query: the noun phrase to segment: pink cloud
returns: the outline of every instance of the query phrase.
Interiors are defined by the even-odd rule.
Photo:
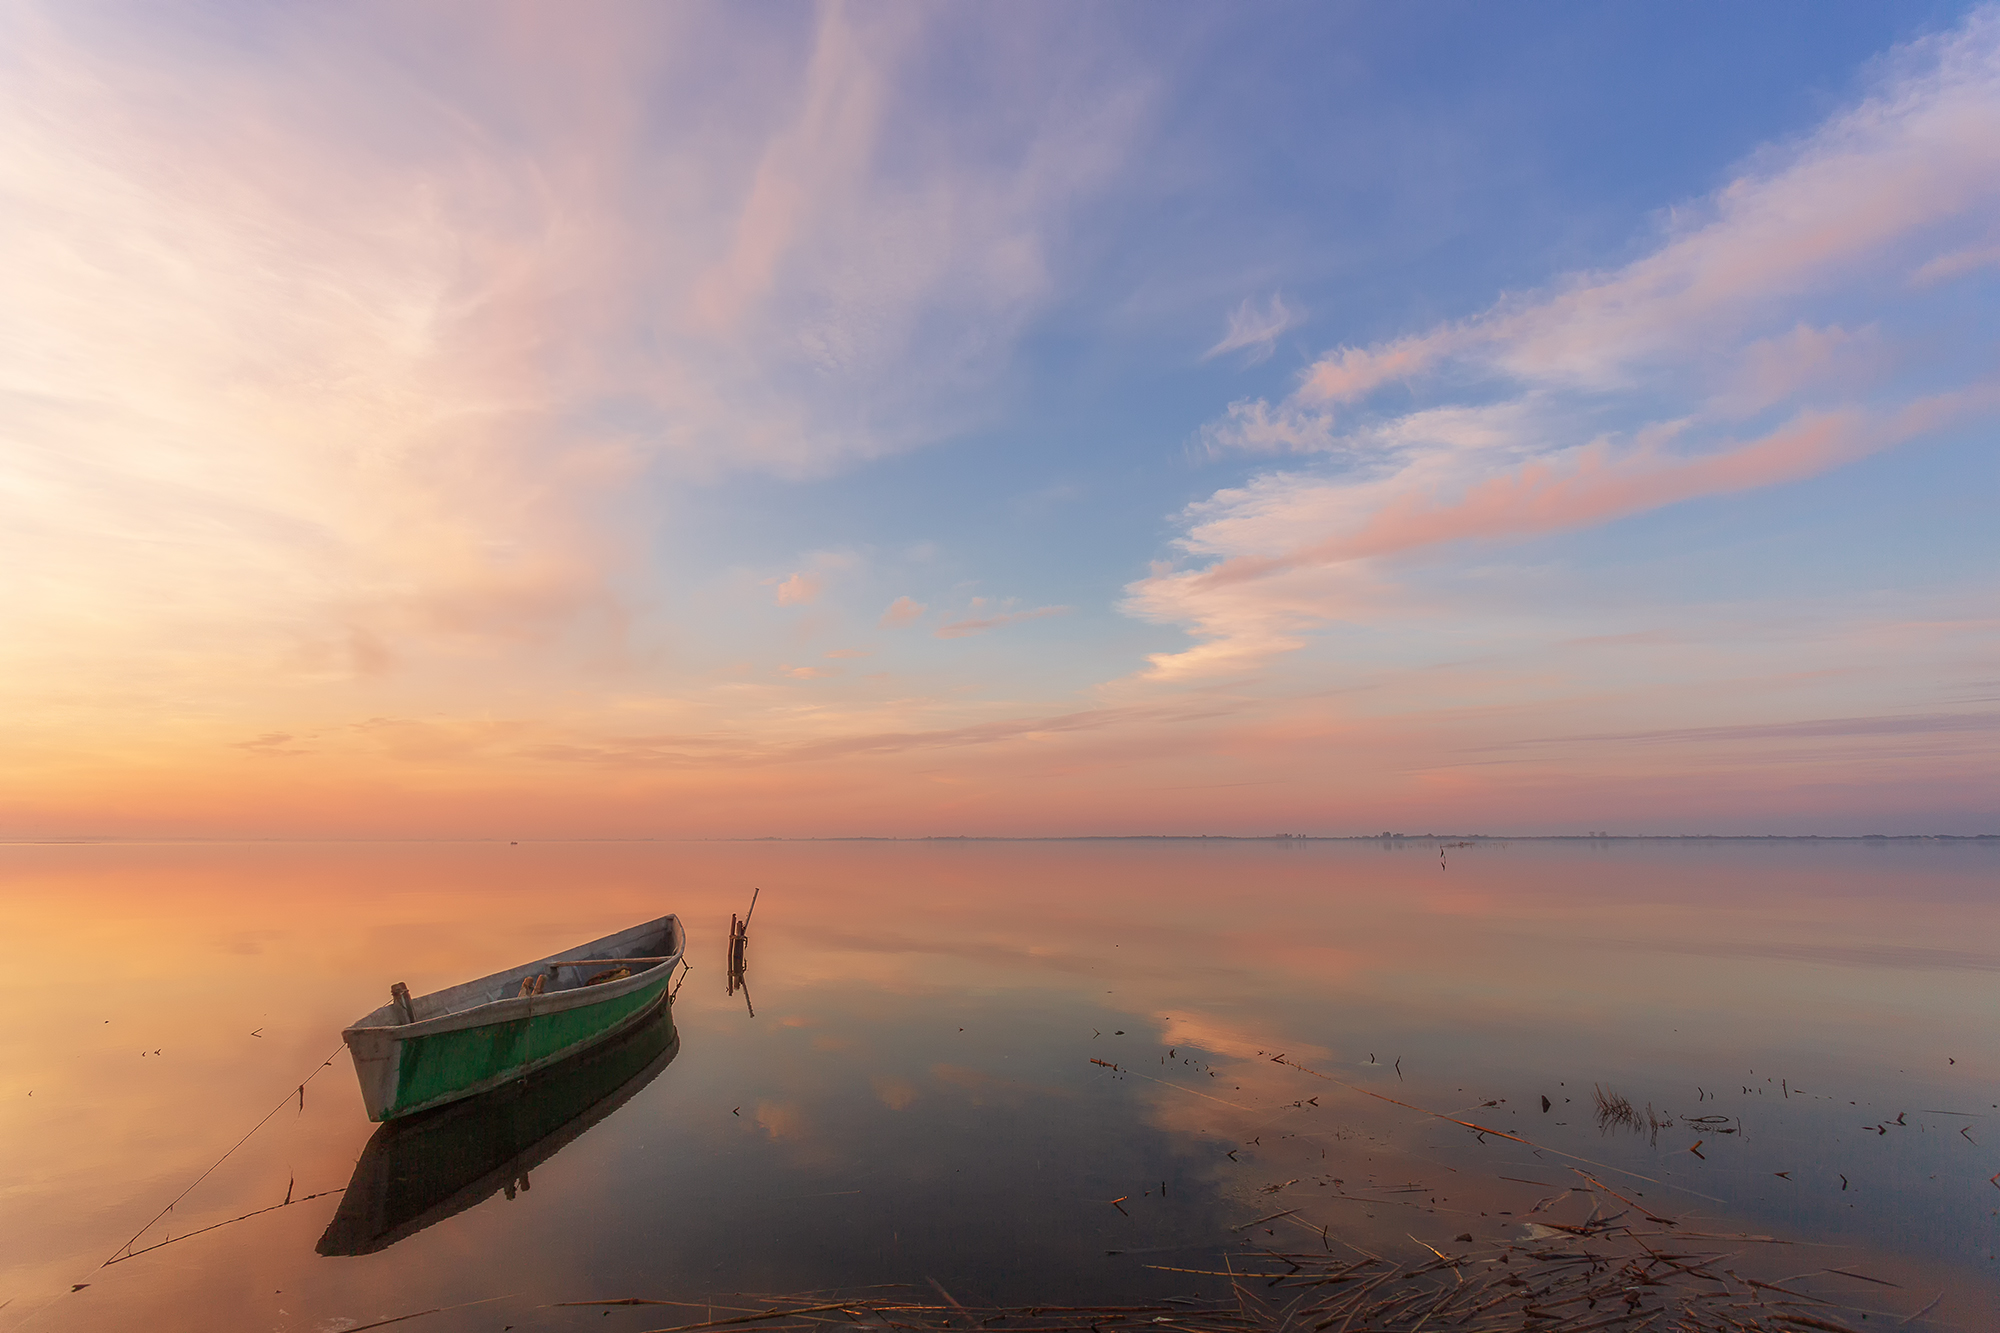
[[[1889,372],[1890,354],[1879,326],[1871,325],[1850,331],[1837,325],[1811,326],[1802,322],[1791,331],[1751,342],[1740,350],[1737,382],[1718,396],[1717,410],[1748,415],[1807,391],[1840,387],[1850,391]]]
[[[806,604],[815,600],[823,589],[823,580],[817,576],[801,572],[795,572],[776,586],[776,603],[781,606]]]
[[[929,607],[907,596],[899,596],[883,613],[878,623],[881,627],[890,628],[908,626],[922,617]]]
[[[1298,391],[1299,400],[1312,403],[1347,403],[1360,399],[1385,384],[1415,376],[1433,367],[1459,344],[1473,339],[1451,328],[1427,335],[1407,337],[1375,350],[1347,347],[1320,359],[1308,369]]]
[[[1512,539],[1585,527],[1688,499],[1761,487],[1806,477],[1952,424],[2000,410],[2000,384],[1985,384],[1908,403],[1888,416],[1876,417],[1856,409],[1803,413],[1766,435],[1697,457],[1675,456],[1658,441],[1619,453],[1602,444],[1482,477],[1450,497],[1397,478],[1360,488],[1324,487],[1301,496],[1281,479],[1263,496],[1245,493],[1227,498],[1190,534],[1189,543],[1223,552],[1249,545],[1269,552],[1234,554],[1194,571],[1162,566],[1128,588],[1127,610],[1149,620],[1190,625],[1199,642],[1184,651],[1151,655],[1150,677],[1171,680],[1242,672],[1305,644],[1304,631],[1330,621],[1375,619],[1396,602],[1380,561],[1447,542]],[[1336,533],[1284,550],[1288,537],[1328,525]]]
[[[2000,245],[1980,245],[1932,259],[1921,266],[1912,276],[1913,283],[1923,286],[1957,277],[1988,267],[2000,266]]]
[[[1881,448],[1894,441],[1889,432],[1865,433],[1853,415],[1814,415],[1797,420],[1756,442],[1705,458],[1669,462],[1646,450],[1616,459],[1603,447],[1585,448],[1562,460],[1538,460],[1474,484],[1463,496],[1445,501],[1417,488],[1384,495],[1359,529],[1275,557],[1242,556],[1222,562],[1199,577],[1215,586],[1257,578],[1286,568],[1388,555],[1442,542],[1523,536],[1584,526],[1696,496],[1750,488],[1807,475],[1865,452],[1863,440]]]

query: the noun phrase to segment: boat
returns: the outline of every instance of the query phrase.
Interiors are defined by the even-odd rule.
[[[678,917],[670,914],[541,959],[426,995],[412,996],[401,981],[391,986],[392,1001],[357,1020],[341,1034],[353,1058],[369,1120],[383,1122],[482,1093],[564,1059],[642,1019],[667,998],[669,979],[684,955],[686,936]]]
[[[676,1058],[681,1047],[669,1005],[658,1005],[636,1023],[566,1059],[487,1092],[379,1125],[364,1149],[337,1210],[315,1248],[325,1257],[373,1254],[504,1191],[510,1201],[531,1188],[530,1174],[637,1095]]]

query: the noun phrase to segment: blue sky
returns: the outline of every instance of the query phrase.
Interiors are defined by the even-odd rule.
[[[1367,7],[1167,7],[1092,34],[1121,55],[1110,64],[1158,89],[1145,132],[1077,247],[1074,270],[988,391],[986,420],[922,449],[828,478],[729,477],[694,545],[751,565],[787,545],[947,545],[956,559],[947,580],[1014,572],[1022,595],[1109,611],[1105,578],[1135,577],[1166,549],[1182,507],[1257,472],[1259,462],[1192,456],[1199,432],[1232,400],[1281,394],[1319,351],[1394,337],[1483,309],[1503,292],[1537,286],[1566,271],[1612,266],[1646,248],[1663,211],[1713,191],[1761,147],[1805,134],[1862,88],[1868,64],[1896,42],[1951,24],[1956,6],[1716,6],[1650,10],[1571,6],[1417,8],[1421,24]],[[1257,362],[1243,353],[1204,360],[1235,306],[1275,296],[1303,315]],[[1798,538],[1828,524],[1832,493],[1807,508]],[[1854,499],[1881,504],[1881,479],[1859,485]],[[1934,474],[1918,484],[1933,501],[1943,493]],[[1602,533],[1572,539],[1601,549]],[[1783,513],[1784,495],[1759,497]]]

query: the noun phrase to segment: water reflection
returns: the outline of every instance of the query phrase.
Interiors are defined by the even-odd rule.
[[[375,1253],[478,1204],[503,1189],[509,1199],[531,1187],[530,1175],[572,1142],[627,1103],[657,1077],[679,1053],[680,1042],[669,1005],[662,1004],[652,1017],[568,1060],[483,1095],[380,1126],[366,1146],[337,1211],[316,1246],[322,1256],[351,1256]]]

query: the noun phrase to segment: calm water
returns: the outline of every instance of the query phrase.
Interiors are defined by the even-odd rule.
[[[1922,1326],[1989,1328],[2000,1305],[2000,893],[1995,842],[1500,842],[1448,848],[1410,838],[1401,844],[1297,841],[19,846],[1,848],[0,1329],[337,1329],[436,1306],[502,1298],[407,1324],[412,1330],[644,1329],[694,1318],[714,1294],[936,1279],[961,1299],[1029,1303],[1207,1291],[1224,1252],[1351,1243],[1377,1250],[1519,1234],[1536,1203],[1598,1180],[1534,1216],[1571,1220],[1617,1193],[1698,1233],[1759,1236],[1735,1263],[1899,1318],[1946,1293]],[[669,910],[688,922],[693,966],[666,1025],[649,1029],[484,1121],[398,1147],[434,1179],[408,1218],[349,1218],[328,1232],[372,1134],[337,1033],[404,979],[419,993],[527,960]],[[725,988],[725,925],[756,887],[748,999]],[[551,1302],[632,1295],[691,1301],[697,1309],[562,1309]],[[1599,1124],[1596,1088],[1630,1100],[1640,1128]],[[276,1113],[159,1222],[140,1229],[276,1106]]]

